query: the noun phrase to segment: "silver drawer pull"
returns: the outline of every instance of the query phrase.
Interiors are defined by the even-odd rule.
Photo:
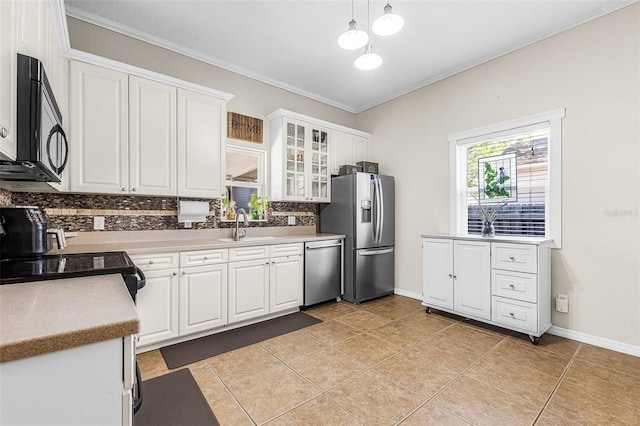
[[[151,260],[150,259],[149,264],[154,264],[154,262],[155,261]]]
[[[512,312],[510,312],[509,315],[513,318],[515,318],[515,314]]]
[[[208,260],[208,256],[204,256],[204,260]]]
[[[515,261],[515,257],[514,256],[510,256],[509,258],[511,261]]]
[[[511,283],[509,285],[510,288],[514,289],[515,287],[515,285]]]

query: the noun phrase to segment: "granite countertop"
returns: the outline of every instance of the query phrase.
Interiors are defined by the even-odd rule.
[[[62,350],[134,334],[139,331],[138,313],[120,274],[42,281],[4,285],[0,286],[0,363]]]
[[[202,236],[190,236],[187,232],[180,238],[172,238],[153,240],[110,241],[106,237],[105,241],[94,241],[78,244],[70,244],[60,253],[85,253],[109,251],[126,251],[129,255],[168,252],[179,252],[238,247],[308,242],[340,238],[344,239],[345,235],[309,232],[305,233],[266,235],[262,232],[258,234],[248,233],[247,238],[239,241],[228,241],[231,236],[213,236],[209,238],[202,238]]]

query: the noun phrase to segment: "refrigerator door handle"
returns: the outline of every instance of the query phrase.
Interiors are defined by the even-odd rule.
[[[391,253],[395,250],[393,248],[389,248],[387,249],[381,250],[363,251],[359,251],[356,253],[360,256],[372,256]]]
[[[379,211],[378,215],[380,219],[379,220],[378,240],[377,243],[380,244],[382,239],[382,237],[384,230],[384,192],[382,186],[382,181],[378,175],[376,178],[378,183],[377,188],[378,186],[379,198]]]

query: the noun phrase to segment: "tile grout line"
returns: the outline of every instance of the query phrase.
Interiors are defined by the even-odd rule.
[[[580,343],[574,352],[572,356],[565,367],[556,384],[553,390],[543,405],[533,422],[532,425],[535,425],[539,421],[540,417],[548,405],[551,400],[555,395],[566,374],[567,374],[583,344],[584,343]]]

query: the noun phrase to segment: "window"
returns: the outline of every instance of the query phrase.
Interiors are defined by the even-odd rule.
[[[248,203],[253,193],[257,197],[261,197],[265,196],[266,173],[266,156],[264,151],[235,146],[226,146],[226,194],[230,204],[235,205],[236,209],[242,208],[249,213]],[[224,214],[223,220],[235,220],[235,216]]]
[[[496,236],[544,237],[553,239],[555,248],[561,248],[561,120],[564,116],[564,109],[554,111],[494,125],[449,135],[451,165],[451,230],[458,235],[480,234],[482,224],[479,206],[494,208],[499,207],[494,224]]]

